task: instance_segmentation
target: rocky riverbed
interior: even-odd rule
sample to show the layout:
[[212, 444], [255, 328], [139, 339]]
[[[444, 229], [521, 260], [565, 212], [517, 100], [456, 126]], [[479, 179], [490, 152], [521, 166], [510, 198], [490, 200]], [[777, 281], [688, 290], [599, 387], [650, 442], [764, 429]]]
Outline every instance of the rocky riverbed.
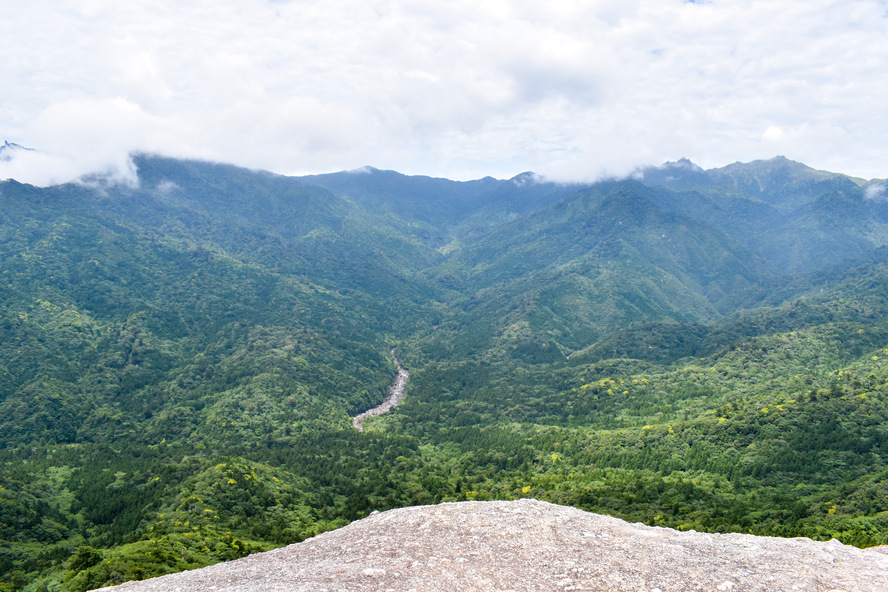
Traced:
[[403, 398], [406, 384], [410, 374], [401, 365], [397, 357], [394, 349], [392, 349], [391, 354], [398, 370], [396, 378], [390, 390], [389, 396], [379, 405], [364, 412], [356, 416], [352, 420], [353, 426], [359, 431], [363, 431], [363, 422], [366, 418], [380, 415], [387, 412], [400, 403]]

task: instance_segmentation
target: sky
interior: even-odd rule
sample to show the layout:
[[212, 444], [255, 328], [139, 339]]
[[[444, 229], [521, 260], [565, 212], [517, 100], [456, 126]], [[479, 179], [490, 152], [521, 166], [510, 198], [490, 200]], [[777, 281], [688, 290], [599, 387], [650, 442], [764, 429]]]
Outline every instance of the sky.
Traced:
[[491, 176], [503, 179], [530, 170], [555, 180], [585, 181], [685, 157], [706, 168], [782, 155], [817, 168], [869, 178], [888, 178], [888, 0], [546, 0], [391, 0], [33, 0], [8, 3], [0, 20], [0, 139], [36, 149], [0, 161], [0, 177], [42, 185], [68, 181], [93, 172], [133, 181], [131, 153], [142, 152], [223, 162], [285, 174], [324, 173], [366, 166], [462, 180]]

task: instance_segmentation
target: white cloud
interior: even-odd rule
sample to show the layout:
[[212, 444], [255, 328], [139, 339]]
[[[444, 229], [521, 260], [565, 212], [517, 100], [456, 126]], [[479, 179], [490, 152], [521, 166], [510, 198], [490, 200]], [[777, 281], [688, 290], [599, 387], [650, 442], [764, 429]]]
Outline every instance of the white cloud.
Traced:
[[885, 200], [888, 195], [886, 195], [886, 189], [888, 189], [884, 183], [874, 183], [867, 186], [865, 190], [865, 198], [872, 200]]
[[56, 102], [37, 114], [29, 129], [29, 137], [37, 150], [16, 153], [16, 157], [7, 163], [10, 168], [0, 167], [0, 178], [12, 177], [31, 184], [45, 185], [68, 181], [90, 174], [106, 175], [128, 183], [135, 183], [135, 171], [128, 154], [152, 144], [152, 136], [164, 123], [143, 112], [136, 104], [121, 98], [108, 99], [75, 99]]
[[[36, 0], [8, 7], [0, 24], [0, 76], [5, 81], [0, 128], [8, 140], [43, 150], [29, 165], [16, 164], [15, 175], [34, 169], [33, 179], [59, 180], [89, 169], [126, 171], [126, 151], [141, 150], [224, 161], [286, 173], [321, 172], [370, 165], [410, 172], [464, 178], [489, 174], [506, 177], [530, 168], [554, 178], [587, 178], [686, 156], [706, 167], [782, 154], [813, 166], [868, 177], [884, 177], [888, 114], [881, 105], [888, 94], [885, 2], [876, 0], [854, 2], [729, 0], [701, 4], [672, 0], [643, 0], [430, 2], [423, 0], [188, 1]], [[12, 165], [1, 165], [0, 177], [11, 176]]]

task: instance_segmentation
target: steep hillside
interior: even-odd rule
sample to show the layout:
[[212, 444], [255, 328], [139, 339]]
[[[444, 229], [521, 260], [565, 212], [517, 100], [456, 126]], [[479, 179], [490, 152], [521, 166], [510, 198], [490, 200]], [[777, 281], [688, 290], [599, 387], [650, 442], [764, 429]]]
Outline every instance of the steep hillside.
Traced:
[[888, 220], [886, 202], [862, 180], [835, 173], [819, 171], [782, 157], [769, 160], [735, 164], [706, 171], [686, 160], [644, 169], [637, 175], [648, 185], [682, 191], [683, 200], [669, 200], [682, 213], [723, 230], [780, 272], [807, 272], [848, 262], [886, 243]]
[[708, 171], [708, 176], [718, 185], [732, 185], [747, 194], [757, 198], [783, 211], [793, 209], [810, 202], [818, 196], [830, 193], [851, 191], [857, 188], [861, 180], [852, 178], [839, 174], [816, 170], [803, 164], [779, 156], [769, 160], [746, 163], [735, 163], [722, 168]]
[[433, 271], [433, 279], [465, 296], [462, 305], [473, 325], [493, 322], [487, 333], [508, 348], [524, 348], [529, 361], [535, 356], [527, 348], [546, 348], [535, 355], [539, 361], [550, 361], [591, 344], [616, 329], [644, 320], [710, 321], [736, 309], [739, 295], [767, 278], [767, 265], [722, 232], [661, 207], [651, 201], [657, 192], [634, 182], [606, 183], [578, 192], [549, 207], [505, 225], [470, 243]]

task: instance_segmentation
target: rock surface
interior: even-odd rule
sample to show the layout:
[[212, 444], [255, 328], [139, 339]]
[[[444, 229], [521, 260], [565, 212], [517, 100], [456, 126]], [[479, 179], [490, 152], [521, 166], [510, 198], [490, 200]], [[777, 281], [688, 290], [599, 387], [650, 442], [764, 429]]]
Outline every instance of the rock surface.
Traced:
[[297, 544], [210, 567], [104, 589], [119, 592], [222, 592], [464, 591], [564, 591], [571, 590], [659, 592], [888, 591], [888, 550], [884, 547], [862, 550], [835, 542], [817, 542], [807, 539], [784, 539], [735, 534], [708, 534], [650, 527], [535, 500], [503, 502], [465, 502], [399, 509], [377, 514]]

